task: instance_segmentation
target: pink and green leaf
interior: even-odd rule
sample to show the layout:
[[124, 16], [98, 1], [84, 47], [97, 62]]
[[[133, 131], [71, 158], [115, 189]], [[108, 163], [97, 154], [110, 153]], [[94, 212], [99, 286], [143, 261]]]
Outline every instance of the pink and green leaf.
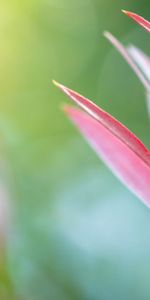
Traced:
[[66, 105], [64, 109], [67, 115], [76, 126], [88, 142], [107, 165], [120, 180], [131, 190], [146, 204], [150, 207], [150, 190], [149, 186], [150, 180], [150, 152], [137, 137], [118, 121], [106, 112], [97, 106], [91, 101], [75, 92], [60, 84], [54, 82], [59, 88], [83, 109], [87, 112], [71, 107]]
[[123, 10], [122, 10], [123, 12], [137, 23], [149, 32], [150, 32], [150, 22], [145, 19], [141, 16], [135, 13], [129, 11]]

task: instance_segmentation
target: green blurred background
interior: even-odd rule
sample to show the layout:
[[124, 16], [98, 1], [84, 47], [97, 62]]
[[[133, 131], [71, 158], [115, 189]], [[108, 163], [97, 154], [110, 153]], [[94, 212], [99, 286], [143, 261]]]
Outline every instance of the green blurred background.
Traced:
[[127, 1], [93, 0], [0, 0], [0, 108], [0, 131], [1, 135], [0, 152], [2, 201], [7, 201], [6, 216], [2, 222], [3, 230], [7, 226], [7, 239], [1, 241], [0, 299], [39, 300], [150, 300], [150, 211], [120, 183], [106, 168], [63, 114], [60, 109], [61, 103], [68, 100], [52, 85], [51, 80], [55, 79], [90, 98], [126, 125], [150, 147], [150, 126], [147, 115], [144, 90], [136, 77], [119, 55], [105, 39], [102, 34], [104, 30], [109, 30], [125, 44], [133, 43], [150, 55], [150, 36], [120, 12], [122, 8], [136, 12], [150, 19], [150, 2], [146, 0]]

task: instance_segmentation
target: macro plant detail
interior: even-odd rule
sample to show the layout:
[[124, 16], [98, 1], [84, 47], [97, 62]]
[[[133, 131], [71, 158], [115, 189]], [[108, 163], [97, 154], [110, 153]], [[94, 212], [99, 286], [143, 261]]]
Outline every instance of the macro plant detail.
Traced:
[[[150, 190], [149, 186], [150, 182], [150, 152], [138, 138], [128, 129], [118, 121], [91, 101], [63, 85], [53, 81], [55, 85], [79, 106], [80, 106], [81, 110], [77, 108], [67, 105], [64, 106], [64, 111], [69, 118], [75, 125], [84, 137], [100, 157], [119, 179], [139, 198], [148, 206], [150, 206]], [[105, 31], [104, 35], [117, 49], [131, 67], [142, 83], [146, 91], [147, 104], [149, 113], [150, 89], [150, 59], [140, 50], [134, 46], [126, 48], [111, 34]], [[139, 15], [126, 11], [122, 11], [148, 31], [150, 32], [150, 23]]]
[[123, 10], [122, 10], [125, 14], [131, 18], [145, 29], [149, 32], [150, 32], [150, 22], [145, 19], [141, 16], [135, 13], [129, 11]]

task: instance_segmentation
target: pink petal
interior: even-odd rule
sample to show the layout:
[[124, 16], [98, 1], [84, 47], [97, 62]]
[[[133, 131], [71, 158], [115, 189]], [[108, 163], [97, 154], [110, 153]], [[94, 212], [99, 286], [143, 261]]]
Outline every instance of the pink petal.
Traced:
[[150, 167], [150, 153], [140, 140], [131, 132], [124, 126], [118, 121], [106, 112], [96, 105], [91, 101], [72, 90], [68, 88], [63, 85], [58, 83], [55, 81], [52, 82], [58, 87], [70, 98], [82, 108], [87, 112], [96, 120], [111, 131], [113, 135], [117, 136], [124, 143], [133, 151]]
[[145, 19], [137, 14], [134, 13], [129, 11], [123, 10], [122, 11], [136, 22], [144, 28], [149, 32], [150, 32], [150, 22]]
[[[112, 128], [107, 127], [93, 118], [87, 114], [73, 107], [65, 106], [64, 110], [73, 123], [74, 123], [91, 146], [119, 179], [147, 205], [150, 206], [150, 165], [148, 164], [132, 149], [118, 136], [112, 133]], [[117, 126], [121, 126], [119, 122]]]

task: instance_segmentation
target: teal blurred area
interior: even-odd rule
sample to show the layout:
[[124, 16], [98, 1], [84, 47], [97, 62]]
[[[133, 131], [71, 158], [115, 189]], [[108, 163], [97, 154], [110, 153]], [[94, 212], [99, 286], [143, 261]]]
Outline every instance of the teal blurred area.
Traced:
[[9, 232], [0, 269], [0, 298], [18, 300], [129, 300], [150, 300], [150, 211], [115, 178], [96, 156], [70, 122], [65, 117], [60, 108], [62, 103], [68, 101], [52, 84], [52, 78], [60, 82], [90, 98], [103, 108], [121, 121], [150, 147], [150, 124], [147, 115], [144, 90], [137, 78], [115, 50], [103, 36], [103, 31], [108, 30], [118, 37], [125, 45], [132, 43], [150, 55], [150, 36], [120, 12], [122, 8], [136, 12], [150, 20], [150, 2], [146, 1], [74, 0], [14, 0], [8, 1], [0, 0], [0, 36], [1, 40], [0, 55], [0, 96], [1, 168], [1, 180], [8, 195], [7, 200], [10, 212]]

